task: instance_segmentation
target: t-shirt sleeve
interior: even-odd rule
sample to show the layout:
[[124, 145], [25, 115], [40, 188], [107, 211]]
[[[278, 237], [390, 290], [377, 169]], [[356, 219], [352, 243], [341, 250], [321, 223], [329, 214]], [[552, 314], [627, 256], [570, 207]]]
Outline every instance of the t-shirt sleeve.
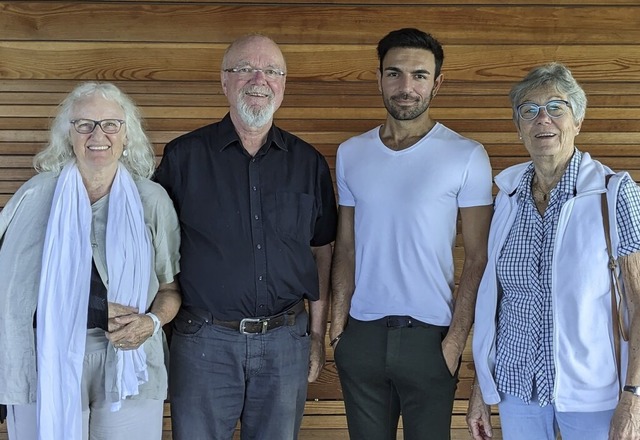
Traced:
[[348, 206], [352, 207], [355, 206], [355, 199], [347, 184], [344, 168], [345, 168], [345, 162], [344, 151], [341, 147], [337, 149], [336, 166], [336, 180], [338, 192], [338, 201], [339, 205], [344, 206]]
[[492, 171], [488, 155], [486, 151], [482, 145], [478, 145], [470, 155], [463, 177], [462, 185], [458, 195], [458, 206], [462, 208], [467, 207], [491, 205], [493, 201], [492, 196]]

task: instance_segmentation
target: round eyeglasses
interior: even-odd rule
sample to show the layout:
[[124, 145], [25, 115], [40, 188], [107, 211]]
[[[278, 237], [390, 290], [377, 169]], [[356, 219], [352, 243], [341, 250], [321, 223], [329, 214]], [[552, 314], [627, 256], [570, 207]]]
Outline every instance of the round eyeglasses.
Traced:
[[104, 119], [99, 121], [88, 119], [78, 119], [70, 121], [70, 122], [74, 127], [77, 132], [81, 134], [89, 134], [94, 131], [96, 126], [100, 126], [102, 131], [107, 134], [115, 134], [120, 131], [122, 126], [125, 122], [124, 120], [114, 119]]
[[244, 67], [231, 68], [223, 69], [224, 72], [233, 73], [237, 74], [240, 79], [247, 80], [253, 78], [257, 72], [262, 72], [267, 79], [273, 80], [277, 79], [282, 78], [286, 76], [286, 72], [278, 69], [272, 68], [268, 68], [262, 69], [256, 68], [249, 66]]
[[552, 100], [543, 105], [538, 105], [534, 103], [524, 103], [515, 108], [520, 119], [529, 121], [536, 119], [541, 109], [544, 108], [547, 115], [551, 118], [559, 118], [568, 112], [570, 108], [569, 102], [562, 100]]

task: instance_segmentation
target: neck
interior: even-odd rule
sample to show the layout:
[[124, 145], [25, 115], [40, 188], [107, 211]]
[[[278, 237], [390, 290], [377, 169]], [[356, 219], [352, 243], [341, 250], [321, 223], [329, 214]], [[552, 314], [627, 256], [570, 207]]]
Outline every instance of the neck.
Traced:
[[570, 157], [569, 159], [559, 163], [552, 163], [546, 162], [538, 163], [534, 162], [535, 173], [533, 182], [542, 193], [548, 194], [557, 184], [562, 177], [570, 161]]
[[79, 168], [80, 173], [91, 203], [95, 202], [108, 194], [111, 188], [117, 169], [109, 170], [103, 170], [87, 172]]
[[255, 155], [266, 141], [273, 122], [272, 120], [262, 127], [248, 127], [239, 117], [233, 113], [231, 113], [231, 118], [235, 129], [245, 150], [252, 156], [256, 156]]
[[382, 142], [389, 148], [395, 151], [403, 150], [412, 146], [426, 135], [435, 126], [435, 121], [431, 120], [426, 113], [421, 117], [408, 121], [400, 121], [388, 116], [386, 121], [379, 131], [379, 135]]

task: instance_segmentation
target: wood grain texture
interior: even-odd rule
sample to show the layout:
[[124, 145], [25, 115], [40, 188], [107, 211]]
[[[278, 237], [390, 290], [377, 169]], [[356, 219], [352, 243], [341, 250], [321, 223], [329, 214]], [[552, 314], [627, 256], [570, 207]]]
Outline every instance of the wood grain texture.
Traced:
[[[58, 104], [79, 81], [110, 81], [126, 91], [140, 106], [158, 161], [166, 143], [175, 137], [225, 116], [228, 104], [218, 81], [222, 52], [235, 37], [252, 31], [267, 34], [280, 43], [289, 64], [285, 99], [275, 118], [278, 125], [315, 145], [334, 169], [337, 146], [344, 140], [380, 125], [386, 117], [376, 80], [376, 43], [388, 31], [402, 27], [417, 27], [433, 33], [445, 46], [444, 83], [432, 105], [431, 116], [462, 134], [483, 143], [491, 160], [494, 175], [510, 166], [529, 159], [515, 132], [508, 95], [510, 89], [531, 67], [554, 60], [566, 63], [587, 92], [589, 107], [576, 145], [613, 168], [629, 170], [635, 181], [640, 180], [640, 7], [638, 0], [504, 0], [463, 0], [454, 4], [448, 0], [277, 0], [268, 2], [215, 0], [132, 0], [82, 2], [78, 1], [0, 1], [0, 209], [23, 183], [33, 175], [32, 158], [47, 142], [49, 124]], [[327, 366], [316, 383], [310, 384], [301, 440], [348, 439], [342, 397], [332, 350], [327, 346]], [[462, 361], [451, 430], [453, 440], [469, 439], [463, 420], [473, 373], [473, 362], [468, 343]], [[458, 278], [464, 255], [459, 235], [453, 253]], [[165, 439], [170, 439], [169, 404], [165, 405]], [[0, 440], [6, 439], [6, 425], [0, 425]], [[493, 438], [501, 439], [499, 428]]]
[[[640, 11], [636, 7], [603, 5], [522, 5], [480, 5], [476, 7], [424, 4], [408, 5], [343, 4], [313, 3], [290, 5], [276, 3], [247, 6], [240, 4], [165, 4], [133, 3], [126, 7], [119, 3], [100, 3], [74, 4], [52, 1], [50, 2], [0, 3], [0, 27], [8, 31], [7, 40], [76, 41], [119, 41], [208, 43], [212, 41], [229, 43], [237, 37], [256, 30], [256, 23], [260, 23], [260, 30], [282, 44], [298, 43], [302, 41], [306, 44], [376, 44], [380, 37], [399, 26], [426, 28], [445, 44], [466, 44], [470, 41], [485, 41], [489, 44], [592, 44], [636, 44], [640, 39], [640, 29], [628, 16], [634, 14], [640, 23]], [[101, 26], [106, 15], [128, 32], [113, 32], [113, 28]], [[83, 24], [83, 26], [68, 26], [70, 22]], [[615, 28], [614, 36], [604, 32]]]
[[[172, 81], [183, 79], [194, 81], [209, 81], [219, 78], [219, 67], [226, 44], [185, 43], [59, 42], [0, 41], [0, 79], [58, 79], [91, 80]], [[603, 80], [619, 82], [637, 81], [640, 74], [640, 46], [613, 44], [589, 47], [589, 57], [585, 58], [585, 50], [583, 45], [489, 45], [468, 44], [447, 46], [446, 77], [451, 80], [479, 82], [500, 80], [514, 82], [520, 80], [532, 66], [560, 59], [570, 67], [577, 78], [586, 81]], [[362, 45], [345, 45], [292, 44], [280, 45], [289, 65], [287, 82], [302, 80], [324, 82], [375, 81], [376, 62], [374, 46]]]

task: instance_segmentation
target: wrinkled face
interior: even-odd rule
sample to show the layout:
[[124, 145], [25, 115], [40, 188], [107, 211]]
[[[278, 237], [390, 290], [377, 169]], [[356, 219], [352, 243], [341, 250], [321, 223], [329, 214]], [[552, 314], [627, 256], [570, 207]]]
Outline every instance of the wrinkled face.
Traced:
[[[573, 154], [575, 138], [579, 132], [581, 124], [574, 121], [573, 114], [570, 108], [564, 115], [554, 118], [550, 117], [546, 110], [541, 108], [535, 118], [531, 120], [524, 120], [518, 117], [517, 128], [525, 147], [532, 158], [548, 156], [554, 156], [563, 158], [569, 157]], [[560, 93], [553, 87], [545, 87], [527, 94], [519, 105], [525, 103], [532, 103], [542, 106], [553, 100], [562, 100], [567, 101], [567, 96]]]
[[[286, 72], [286, 67], [283, 55], [277, 45], [272, 41], [264, 37], [256, 36], [247, 38], [230, 49], [225, 58], [223, 69], [244, 69], [246, 72], [221, 72], [223, 90], [230, 104], [230, 111], [241, 119], [248, 127], [259, 128], [271, 123], [274, 114], [281, 105], [284, 95], [286, 76], [267, 74], [264, 72], [277, 71]], [[255, 72], [251, 69], [260, 69]]]
[[432, 52], [423, 49], [411, 48], [395, 48], [388, 51], [383, 60], [383, 71], [378, 73], [378, 80], [379, 88], [382, 94], [384, 104], [389, 114], [396, 120], [412, 120], [418, 118], [428, 110], [432, 98], [440, 87], [443, 77], [435, 77], [435, 58]]
[[[70, 124], [70, 136], [79, 169], [85, 176], [111, 169], [115, 172], [117, 168], [117, 163], [122, 154], [126, 140], [126, 125], [122, 125], [118, 133], [106, 134], [97, 124], [92, 132], [87, 134], [78, 133], [72, 124]], [[71, 115], [71, 120], [86, 119], [97, 121], [108, 119], [125, 120], [124, 112], [120, 105], [104, 98], [99, 94], [95, 94], [77, 102], [74, 106]]]

